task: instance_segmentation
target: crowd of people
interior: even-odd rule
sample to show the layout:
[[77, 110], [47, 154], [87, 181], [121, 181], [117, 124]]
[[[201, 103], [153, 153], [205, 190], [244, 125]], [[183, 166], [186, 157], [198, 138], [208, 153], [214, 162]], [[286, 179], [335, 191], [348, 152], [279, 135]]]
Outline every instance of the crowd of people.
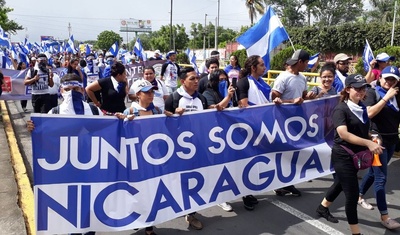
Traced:
[[[388, 164], [399, 140], [398, 129], [400, 121], [399, 102], [399, 88], [400, 72], [395, 66], [391, 66], [389, 62], [395, 59], [384, 52], [371, 62], [371, 69], [365, 77], [359, 74], [348, 75], [351, 57], [343, 53], [337, 54], [332, 62], [325, 63], [320, 70], [321, 85], [309, 89], [305, 76], [301, 73], [307, 69], [310, 56], [306, 51], [299, 49], [285, 62], [285, 69], [275, 80], [272, 87], [264, 81], [263, 76], [267, 71], [262, 57], [255, 55], [248, 57], [241, 69], [236, 56], [230, 56], [230, 64], [220, 70], [219, 52], [214, 51], [205, 63], [200, 75], [192, 67], [180, 68], [176, 61], [176, 52], [171, 51], [166, 54], [167, 61], [162, 67], [160, 79], [156, 78], [154, 67], [145, 67], [143, 71], [143, 79], [137, 80], [129, 88], [125, 67], [110, 54], [105, 54], [105, 62], [104, 76], [95, 77], [97, 71], [93, 55], [86, 55], [84, 62], [71, 58], [66, 66], [69, 72], [61, 79], [51, 72], [46, 55], [40, 54], [31, 58], [31, 67], [28, 71], [24, 83], [32, 87], [32, 103], [34, 112], [77, 115], [113, 115], [123, 119], [133, 120], [137, 116], [164, 114], [168, 116], [211, 109], [222, 110], [234, 107], [245, 108], [249, 106], [270, 103], [278, 105], [284, 103], [301, 104], [305, 101], [340, 94], [340, 101], [333, 111], [334, 139], [331, 158], [335, 170], [334, 181], [316, 210], [318, 215], [335, 224], [339, 221], [330, 213], [329, 207], [343, 190], [346, 199], [345, 211], [352, 234], [362, 234], [358, 225], [357, 204], [366, 209], [374, 209], [363, 197], [373, 184], [382, 226], [391, 229], [400, 228], [400, 224], [389, 216], [386, 200], [386, 187]], [[359, 185], [358, 175], [351, 156], [346, 149], [356, 152], [368, 149], [374, 154], [378, 154], [382, 166], [371, 166]], [[281, 196], [289, 195], [301, 196], [301, 192], [292, 185], [275, 190], [276, 195]], [[203, 229], [203, 224], [197, 219], [195, 212], [185, 216], [186, 220], [193, 229]], [[244, 207], [248, 210], [253, 210], [258, 201], [252, 194], [242, 197]], [[54, 87], [59, 88], [64, 101], [59, 105], [53, 101]], [[232, 206], [227, 202], [218, 205], [225, 211], [233, 211]], [[371, 133], [379, 133], [379, 141], [375, 142], [371, 140]], [[155, 234], [152, 226], [145, 229], [147, 235]], [[132, 102], [130, 107], [124, 107], [127, 95]], [[34, 124], [31, 120], [28, 124], [29, 131], [34, 129]]]

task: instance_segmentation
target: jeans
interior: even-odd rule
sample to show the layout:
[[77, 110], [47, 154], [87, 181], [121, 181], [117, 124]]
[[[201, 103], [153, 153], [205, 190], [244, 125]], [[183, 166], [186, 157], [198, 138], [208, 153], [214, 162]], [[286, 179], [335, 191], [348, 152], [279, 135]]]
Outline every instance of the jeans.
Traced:
[[50, 105], [50, 95], [48, 94], [40, 94], [38, 95], [32, 94], [32, 104], [34, 111], [34, 113], [48, 113], [51, 108]]
[[357, 174], [358, 170], [355, 168], [352, 158], [347, 154], [340, 154], [334, 150], [332, 152], [332, 160], [333, 166], [336, 172], [336, 176], [333, 184], [328, 190], [325, 197], [329, 202], [333, 202], [339, 195], [343, 191], [345, 195], [346, 199], [345, 204], [345, 209], [347, 220], [350, 225], [358, 224], [357, 206], [358, 198], [358, 181]]
[[395, 150], [396, 144], [389, 145], [383, 144], [384, 147], [383, 152], [379, 157], [382, 166], [373, 166], [368, 169], [368, 172], [363, 178], [360, 185], [359, 192], [360, 195], [365, 195], [365, 194], [374, 182], [374, 188], [377, 205], [378, 209], [382, 215], [387, 215], [388, 213], [387, 207], [385, 187], [387, 179], [387, 166]]

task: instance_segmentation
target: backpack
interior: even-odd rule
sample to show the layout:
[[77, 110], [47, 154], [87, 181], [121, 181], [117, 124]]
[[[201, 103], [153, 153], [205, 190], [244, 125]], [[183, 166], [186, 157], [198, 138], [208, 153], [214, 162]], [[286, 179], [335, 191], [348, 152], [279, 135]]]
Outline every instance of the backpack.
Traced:
[[[183, 97], [177, 92], [173, 92], [172, 95], [173, 106], [173, 110], [175, 110], [179, 105], [179, 100]], [[207, 109], [208, 108], [206, 99], [205, 98], [203, 95], [199, 94], [199, 96], [198, 96], [202, 103], [203, 107], [203, 109]]]
[[[90, 107], [93, 115], [99, 115], [99, 111], [98, 111], [97, 107], [91, 104], [89, 104]], [[52, 109], [52, 114], [59, 114], [59, 110], [60, 112], [59, 107], [61, 106], [57, 106], [53, 108]]]

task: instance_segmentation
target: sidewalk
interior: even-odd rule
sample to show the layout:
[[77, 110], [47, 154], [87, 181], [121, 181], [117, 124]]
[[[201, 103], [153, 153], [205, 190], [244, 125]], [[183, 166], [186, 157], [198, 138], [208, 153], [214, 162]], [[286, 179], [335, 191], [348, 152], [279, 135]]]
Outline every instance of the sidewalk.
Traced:
[[19, 200], [20, 200], [19, 195], [18, 188], [12, 164], [10, 146], [8, 142], [5, 128], [6, 124], [5, 120], [3, 120], [3, 116], [6, 108], [1, 106], [5, 104], [2, 100], [0, 103], [0, 113], [3, 113], [0, 116], [0, 177], [0, 212], [0, 234], [19, 235], [23, 235], [27, 234], [25, 223], [22, 211], [18, 204]]

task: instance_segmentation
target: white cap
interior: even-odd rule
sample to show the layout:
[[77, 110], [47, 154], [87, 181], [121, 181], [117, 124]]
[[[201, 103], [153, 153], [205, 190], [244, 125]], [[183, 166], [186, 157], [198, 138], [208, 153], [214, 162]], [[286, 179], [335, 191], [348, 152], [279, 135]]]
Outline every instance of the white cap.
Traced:
[[150, 90], [151, 89], [155, 89], [158, 87], [153, 86], [149, 81], [145, 80], [137, 80], [132, 84], [132, 88], [135, 94], [139, 92], [139, 91], [146, 92]]

